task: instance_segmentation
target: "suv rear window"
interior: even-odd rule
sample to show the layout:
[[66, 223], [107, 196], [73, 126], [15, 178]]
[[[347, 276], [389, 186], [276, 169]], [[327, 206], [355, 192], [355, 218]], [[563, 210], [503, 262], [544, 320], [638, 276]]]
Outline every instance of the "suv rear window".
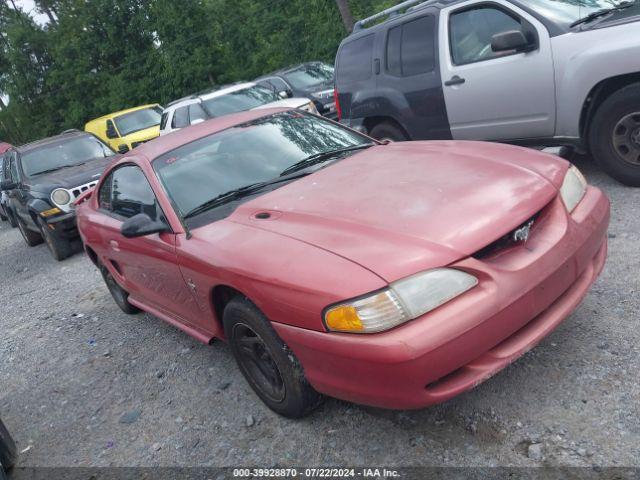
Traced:
[[435, 34], [434, 30], [435, 22], [433, 16], [426, 16], [405, 23], [390, 29], [387, 36], [386, 57], [387, 72], [396, 76], [409, 76], [431, 72], [435, 67]]
[[372, 60], [373, 44], [375, 35], [371, 34], [357, 39], [344, 44], [340, 52], [338, 63], [340, 81], [343, 83], [365, 80], [371, 77], [372, 71]]

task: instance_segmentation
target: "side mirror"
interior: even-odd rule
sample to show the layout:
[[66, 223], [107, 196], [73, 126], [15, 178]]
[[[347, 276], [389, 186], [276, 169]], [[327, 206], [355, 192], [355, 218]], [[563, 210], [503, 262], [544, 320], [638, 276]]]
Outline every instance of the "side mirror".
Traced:
[[2, 182], [0, 182], [0, 190], [4, 190], [5, 191], [15, 189], [18, 185], [11, 180], [2, 180]]
[[281, 99], [285, 99], [290, 98], [293, 96], [293, 92], [290, 90], [283, 90], [276, 93]]
[[118, 134], [113, 125], [109, 124], [107, 127], [106, 132], [106, 137], [109, 139], [114, 139], [119, 138], [118, 135]]
[[169, 232], [169, 227], [163, 222], [153, 220], [146, 214], [140, 213], [124, 221], [121, 227], [121, 234], [126, 238], [133, 238], [145, 236], [157, 233]]
[[493, 52], [499, 52], [514, 51], [521, 52], [530, 50], [533, 46], [527, 39], [522, 31], [518, 30], [512, 30], [493, 35], [491, 46]]
[[122, 144], [118, 146], [118, 153], [123, 154], [128, 152], [129, 151], [129, 147], [126, 144]]

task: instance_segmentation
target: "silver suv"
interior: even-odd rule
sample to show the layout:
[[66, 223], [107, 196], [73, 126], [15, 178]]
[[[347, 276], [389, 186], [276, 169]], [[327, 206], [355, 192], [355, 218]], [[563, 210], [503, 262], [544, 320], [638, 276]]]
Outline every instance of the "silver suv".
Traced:
[[582, 152], [590, 151], [609, 174], [626, 184], [640, 187], [640, 3], [607, 0], [411, 0], [357, 23], [353, 33], [342, 42], [336, 58], [337, 107], [343, 122], [381, 139], [466, 139], [499, 141], [526, 145], [571, 146]]

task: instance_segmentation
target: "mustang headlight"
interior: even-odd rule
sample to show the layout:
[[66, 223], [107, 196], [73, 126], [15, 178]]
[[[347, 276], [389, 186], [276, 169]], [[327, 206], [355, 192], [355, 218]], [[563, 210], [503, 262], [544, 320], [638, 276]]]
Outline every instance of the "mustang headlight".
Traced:
[[53, 191], [51, 195], [51, 198], [54, 203], [59, 206], [66, 206], [71, 200], [71, 196], [67, 190], [59, 188]]
[[572, 212], [585, 195], [587, 187], [587, 182], [583, 175], [575, 166], [571, 165], [566, 174], [562, 185], [560, 191], [561, 196], [568, 212]]
[[371, 333], [384, 331], [423, 315], [458, 296], [477, 285], [478, 281], [476, 277], [458, 270], [446, 268], [440, 268], [420, 273], [393, 283], [385, 290], [373, 293], [365, 297], [333, 306], [326, 310], [324, 317], [326, 327], [332, 331], [359, 333]]

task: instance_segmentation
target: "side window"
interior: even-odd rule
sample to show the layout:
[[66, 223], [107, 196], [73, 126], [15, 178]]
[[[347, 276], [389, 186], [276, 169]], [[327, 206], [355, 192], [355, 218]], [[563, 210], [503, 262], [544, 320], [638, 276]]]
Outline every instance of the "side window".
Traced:
[[99, 208], [104, 210], [111, 211], [112, 207], [111, 202], [112, 182], [113, 178], [113, 173], [110, 173], [105, 179], [101, 185], [98, 198], [99, 204]]
[[277, 92], [285, 91], [290, 89], [290, 88], [285, 82], [285, 81], [280, 78], [274, 77], [268, 79], [272, 89]]
[[483, 6], [454, 13], [450, 18], [450, 35], [451, 53], [453, 62], [458, 65], [487, 60], [515, 53], [516, 52], [493, 52], [491, 45], [493, 35], [513, 30], [523, 31], [527, 37], [531, 38], [531, 32], [527, 32], [518, 18], [502, 9], [492, 6]]
[[169, 115], [168, 111], [164, 111], [161, 116], [160, 129], [161, 130], [167, 129], [166, 128], [168, 119], [168, 115]]
[[340, 51], [338, 62], [338, 67], [340, 81], [346, 83], [365, 80], [371, 77], [372, 73], [372, 58], [373, 46], [375, 35], [371, 34], [357, 39], [344, 44]]
[[118, 168], [111, 173], [110, 211], [122, 217], [129, 218], [137, 214], [144, 213], [148, 215], [153, 219], [162, 219], [163, 215], [153, 191], [142, 171], [137, 166], [129, 165]]
[[17, 155], [13, 154], [10, 158], [9, 171], [10, 178], [14, 183], [18, 183], [19, 181], [19, 177], [17, 167], [17, 163], [16, 156]]
[[386, 59], [387, 72], [396, 76], [411, 76], [434, 71], [435, 65], [435, 20], [433, 16], [424, 16], [390, 29], [387, 36]]
[[194, 120], [207, 120], [207, 114], [199, 103], [195, 103], [190, 105], [189, 106], [189, 118], [190, 124], [194, 124]]
[[174, 111], [174, 115], [172, 121], [172, 128], [183, 128], [189, 126], [189, 119], [188, 106], [178, 108]]

